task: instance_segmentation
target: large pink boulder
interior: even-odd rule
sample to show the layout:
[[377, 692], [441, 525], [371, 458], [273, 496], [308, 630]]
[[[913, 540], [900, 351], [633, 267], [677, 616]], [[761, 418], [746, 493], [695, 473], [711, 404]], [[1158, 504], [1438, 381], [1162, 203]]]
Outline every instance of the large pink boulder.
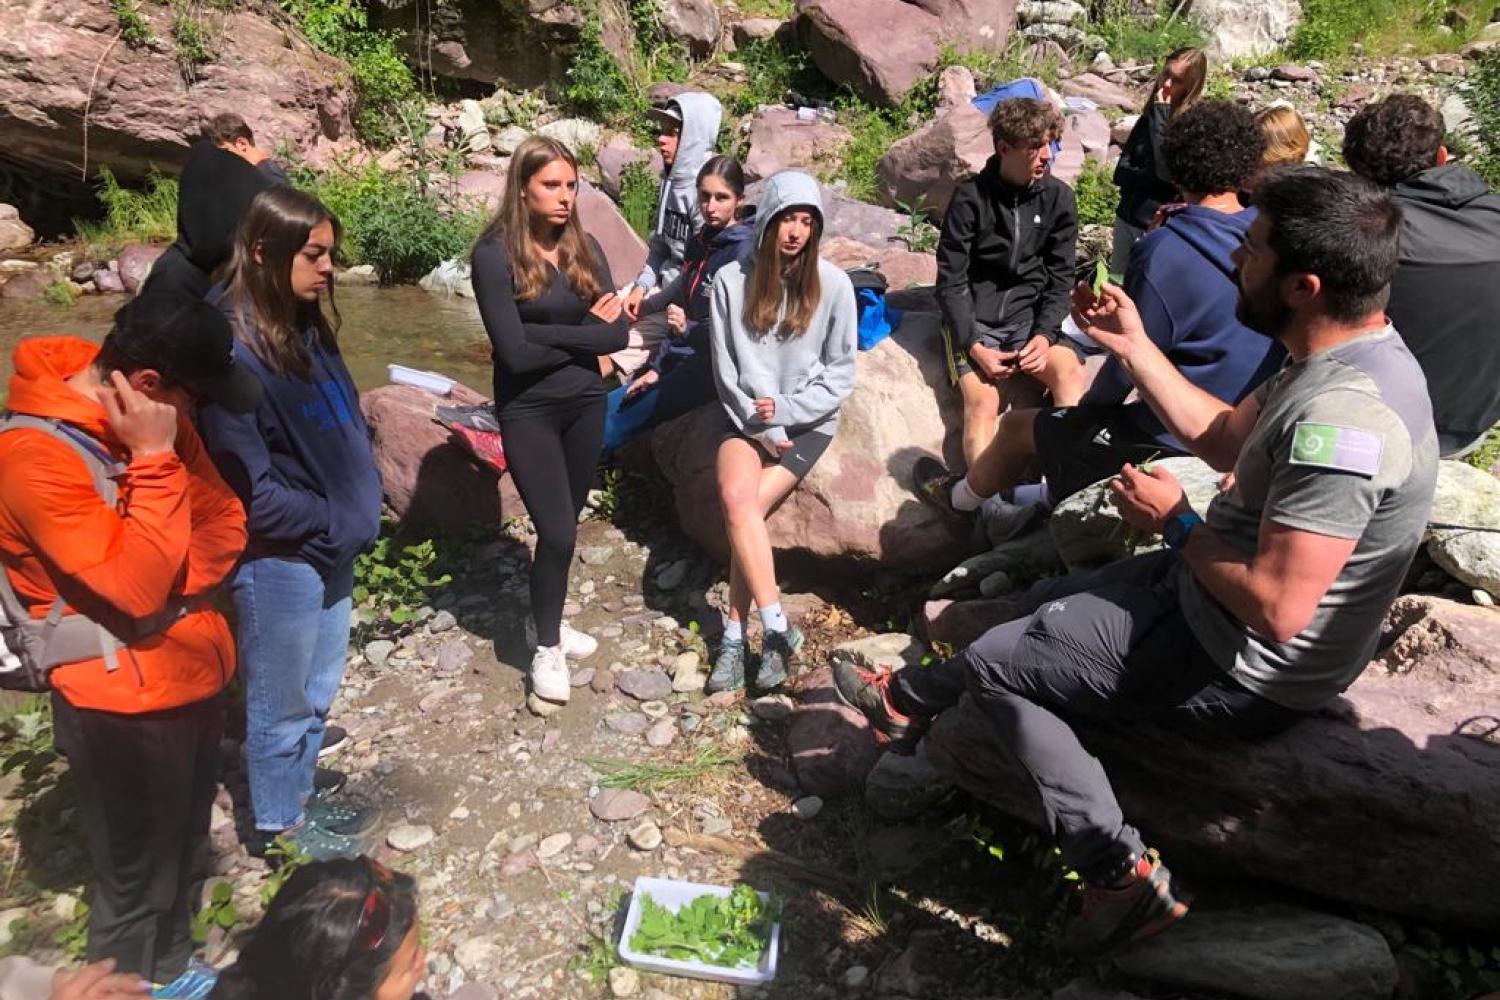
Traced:
[[819, 69], [834, 82], [848, 85], [869, 101], [896, 106], [913, 85], [935, 69], [945, 43], [964, 51], [1003, 52], [1015, 21], [1015, 0], [798, 0], [798, 31]]
[[136, 244], [131, 244], [122, 248], [118, 254], [117, 269], [126, 292], [133, 294], [138, 291], [149, 275], [157, 260], [165, 251], [165, 247]]
[[[1425, 596], [1400, 597], [1387, 618], [1384, 652], [1331, 708], [1278, 736], [1257, 742], [1220, 739], [1137, 724], [1125, 727], [1078, 723], [1079, 736], [1104, 765], [1126, 815], [1174, 866], [1279, 883], [1299, 890], [1428, 922], [1490, 930], [1500, 925], [1500, 746], [1494, 735], [1500, 715], [1500, 612]], [[939, 716], [925, 741], [928, 756], [947, 777], [1014, 816], [1036, 823], [1040, 818], [1035, 789], [994, 738], [995, 727], [968, 699]]]
[[361, 393], [361, 408], [370, 429], [376, 464], [382, 476], [386, 504], [402, 523], [454, 531], [473, 524], [494, 525], [526, 512], [508, 474], [502, 475], [478, 460], [435, 420], [435, 408], [440, 405], [469, 405], [485, 402], [486, 396], [458, 384], [445, 398], [410, 386], [386, 385]]
[[1071, 96], [1083, 97], [1093, 101], [1099, 108], [1115, 108], [1125, 112], [1139, 111], [1142, 104], [1142, 97], [1136, 95], [1127, 89], [1096, 74], [1087, 72], [1061, 81], [1059, 88], [1064, 97]]
[[924, 127], [893, 144], [877, 165], [876, 177], [882, 201], [890, 205], [921, 206], [933, 220], [941, 220], [958, 184], [978, 173], [994, 152], [994, 145], [988, 129], [987, 116], [968, 102], [962, 102]]
[[800, 121], [795, 110], [784, 107], [766, 107], [756, 112], [752, 120], [749, 138], [749, 151], [744, 164], [747, 181], [764, 179], [783, 169], [794, 168], [825, 175], [835, 172], [840, 162], [840, 151], [853, 139], [849, 130], [840, 125], [820, 120]]
[[[957, 460], [961, 418], [957, 392], [948, 386], [937, 316], [929, 313], [909, 313], [899, 330], [871, 350], [858, 354], [855, 389], [843, 408], [836, 439], [809, 475], [767, 522], [774, 548], [818, 558], [832, 569], [863, 571], [876, 565], [916, 573], [946, 571], [961, 554], [958, 540], [936, 512], [916, 499], [909, 488], [912, 466], [924, 453]], [[694, 540], [721, 559], [727, 551], [714, 471], [716, 447], [726, 418], [716, 402], [658, 427], [652, 435], [626, 449], [626, 460], [637, 469], [659, 472], [671, 484], [681, 526]]]
[[833, 237], [820, 242], [820, 255], [847, 270], [873, 263], [878, 264], [890, 290], [900, 290], [915, 286], [931, 286], [936, 282], [937, 268], [935, 254], [916, 252], [906, 249], [904, 244], [889, 245], [881, 248], [875, 248], [845, 237]]
[[173, 6], [148, 3], [132, 5], [157, 41], [135, 48], [118, 39], [120, 24], [109, 0], [33, 0], [0, 4], [0, 133], [5, 136], [6, 158], [29, 170], [78, 178], [106, 165], [122, 178], [137, 179], [153, 164], [168, 170], [185, 160], [189, 144], [199, 137], [201, 118], [223, 111], [237, 111], [252, 125], [259, 146], [272, 151], [284, 142], [301, 152], [349, 134], [354, 86], [346, 63], [314, 50], [299, 34], [256, 11], [205, 5], [195, 12], [214, 41], [214, 58], [194, 68], [194, 84], [185, 87], [172, 39]]
[[866, 777], [879, 759], [880, 751], [868, 722], [862, 714], [844, 704], [834, 689], [831, 669], [823, 666], [808, 677], [800, 691], [798, 707], [789, 719], [786, 736], [786, 749], [789, 763], [802, 791], [828, 799], [860, 790]]

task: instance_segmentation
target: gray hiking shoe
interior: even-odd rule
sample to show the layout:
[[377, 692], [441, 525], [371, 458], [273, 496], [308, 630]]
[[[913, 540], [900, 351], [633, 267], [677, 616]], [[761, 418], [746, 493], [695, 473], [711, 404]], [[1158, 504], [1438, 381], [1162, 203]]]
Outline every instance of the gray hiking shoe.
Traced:
[[744, 640], [735, 641], [723, 640], [719, 652], [704, 689], [710, 694], [726, 691], [735, 691], [744, 688], [747, 651]]
[[309, 821], [325, 831], [340, 836], [357, 836], [371, 831], [380, 821], [381, 811], [376, 807], [357, 805], [353, 803], [336, 803], [316, 793], [307, 803], [306, 814]]
[[761, 654], [754, 679], [754, 687], [761, 692], [774, 690], [784, 684], [790, 673], [793, 655], [804, 645], [805, 637], [793, 624], [784, 632], [767, 632], [764, 637]]

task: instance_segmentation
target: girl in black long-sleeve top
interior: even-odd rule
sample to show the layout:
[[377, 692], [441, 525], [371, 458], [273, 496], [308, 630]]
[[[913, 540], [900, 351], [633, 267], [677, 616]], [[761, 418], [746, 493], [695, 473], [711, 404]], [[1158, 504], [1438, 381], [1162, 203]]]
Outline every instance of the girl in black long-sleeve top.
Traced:
[[597, 641], [562, 622], [568, 572], [576, 541], [577, 519], [592, 482], [602, 443], [606, 398], [597, 358], [625, 347], [629, 324], [613, 291], [603, 250], [582, 229], [575, 212], [578, 167], [570, 151], [554, 140], [533, 135], [512, 156], [501, 208], [472, 251], [472, 280], [481, 315], [493, 347], [495, 404], [509, 469], [539, 536], [529, 581], [538, 645], [531, 667], [531, 689], [539, 698], [565, 704], [570, 691], [567, 658], [581, 658], [595, 652]]

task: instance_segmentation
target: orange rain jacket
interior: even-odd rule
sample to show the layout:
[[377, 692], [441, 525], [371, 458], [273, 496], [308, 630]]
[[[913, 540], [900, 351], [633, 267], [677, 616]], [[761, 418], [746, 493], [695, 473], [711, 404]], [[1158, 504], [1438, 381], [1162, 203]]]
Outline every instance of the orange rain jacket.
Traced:
[[[175, 450], [128, 461], [116, 510], [105, 505], [83, 460], [66, 444], [37, 430], [19, 429], [0, 434], [0, 568], [33, 615], [45, 615], [61, 590], [70, 608], [101, 621], [120, 614], [137, 620], [162, 613], [171, 599], [208, 596], [233, 569], [246, 544], [245, 512], [239, 500], [221, 479], [189, 420], [181, 420]], [[102, 657], [54, 668], [52, 686], [74, 707], [132, 714], [163, 710], [201, 701], [221, 691], [235, 671], [234, 644], [225, 619], [205, 601], [166, 630], [118, 651], [119, 669], [109, 672]], [[6, 408], [19, 413], [62, 420], [86, 432], [122, 461], [128, 454], [109, 432], [103, 407], [74, 390], [63, 380], [84, 370], [97, 356], [98, 346], [71, 336], [32, 338], [17, 346]]]

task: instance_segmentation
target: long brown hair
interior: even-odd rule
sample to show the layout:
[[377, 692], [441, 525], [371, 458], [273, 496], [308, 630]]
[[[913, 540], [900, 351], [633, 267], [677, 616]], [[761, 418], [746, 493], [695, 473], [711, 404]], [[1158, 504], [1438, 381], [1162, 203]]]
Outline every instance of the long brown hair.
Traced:
[[1284, 165], [1298, 165], [1304, 162], [1310, 147], [1310, 137], [1305, 124], [1299, 113], [1289, 105], [1275, 105], [1263, 109], [1255, 114], [1256, 124], [1265, 144], [1260, 166], [1262, 170]]
[[[512, 272], [516, 299], [521, 301], [533, 299], [542, 294], [552, 280], [533, 238], [529, 211], [523, 198], [528, 181], [542, 168], [560, 159], [566, 162], [577, 176], [578, 161], [566, 146], [554, 139], [533, 134], [523, 141], [513, 153], [500, 206], [494, 217], [481, 235], [480, 240], [499, 234], [504, 241]], [[558, 268], [576, 294], [592, 304], [602, 292], [592, 246], [582, 227], [575, 200], [572, 211], [560, 234], [558, 242]]]
[[1171, 105], [1173, 116], [1185, 110], [1200, 99], [1205, 87], [1208, 70], [1207, 58], [1203, 50], [1192, 47], [1184, 47], [1171, 51], [1164, 60], [1160, 71], [1153, 84], [1142, 113], [1148, 114], [1173, 63], [1184, 62], [1184, 78], [1181, 87], [1174, 89]]
[[298, 299], [291, 288], [291, 269], [295, 255], [307, 244], [312, 229], [325, 221], [332, 224], [335, 251], [342, 234], [341, 222], [316, 197], [294, 188], [274, 186], [257, 194], [240, 224], [231, 256], [224, 272], [227, 299], [233, 306], [232, 325], [238, 338], [245, 342], [268, 367], [280, 374], [306, 379], [311, 371], [311, 357], [303, 338], [310, 327], [324, 350], [337, 351], [336, 333], [341, 321], [335, 300], [333, 282], [326, 287], [331, 320], [318, 301], [306, 302]]
[[777, 237], [777, 228], [787, 214], [793, 211], [808, 210], [808, 206], [793, 204], [783, 209], [768, 221], [752, 263], [748, 291], [742, 311], [742, 320], [752, 333], [765, 334], [775, 329], [776, 336], [785, 339], [802, 335], [810, 326], [821, 296], [818, 249], [822, 228], [821, 213], [811, 212], [813, 223], [808, 241], [793, 261], [783, 267]]

